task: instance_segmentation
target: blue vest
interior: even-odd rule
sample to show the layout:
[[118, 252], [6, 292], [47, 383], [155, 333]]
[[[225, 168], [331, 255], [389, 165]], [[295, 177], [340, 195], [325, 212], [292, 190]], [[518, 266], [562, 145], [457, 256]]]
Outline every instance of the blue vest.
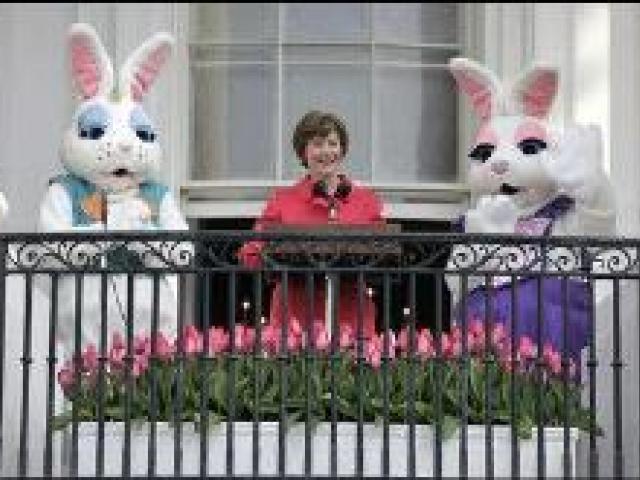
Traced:
[[[50, 180], [49, 185], [57, 183], [63, 186], [71, 198], [72, 204], [72, 222], [73, 226], [89, 225], [95, 222], [83, 208], [83, 201], [88, 197], [96, 193], [97, 189], [95, 185], [73, 174], [64, 174], [55, 177]], [[155, 182], [145, 182], [139, 185], [140, 195], [149, 205], [153, 213], [152, 217], [152, 221], [158, 228], [158, 213], [160, 204], [164, 196], [169, 191], [168, 187]]]

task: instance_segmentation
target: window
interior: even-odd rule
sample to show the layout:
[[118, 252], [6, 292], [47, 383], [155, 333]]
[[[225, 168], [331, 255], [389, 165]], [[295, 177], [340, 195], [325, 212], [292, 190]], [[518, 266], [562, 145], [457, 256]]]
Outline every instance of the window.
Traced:
[[240, 201], [263, 200], [270, 186], [299, 177], [303, 171], [291, 147], [290, 140], [295, 123], [307, 111], [313, 108], [332, 110], [343, 116], [347, 122], [352, 142], [347, 159], [349, 172], [354, 178], [374, 185], [384, 194], [405, 193], [438, 185], [444, 190], [455, 190], [458, 177], [458, 141], [457, 96], [453, 80], [444, 67], [449, 58], [459, 54], [459, 5], [446, 3], [428, 4], [282, 4], [261, 3], [257, 4], [193, 4], [190, 11], [191, 25], [190, 59], [192, 87], [191, 180], [204, 184], [223, 198], [231, 186], [237, 201], [238, 187], [242, 192]]
[[[195, 4], [190, 7], [191, 28], [190, 57], [192, 90], [191, 193], [187, 207], [203, 229], [250, 228], [251, 219], [241, 219], [239, 205], [252, 216], [257, 215], [271, 186], [297, 179], [303, 171], [290, 145], [293, 128], [300, 117], [310, 109], [332, 110], [346, 119], [351, 141], [347, 167], [352, 177], [375, 186], [396, 209], [394, 217], [410, 230], [447, 230], [448, 222], [412, 222], [410, 218], [449, 219], [457, 214], [452, 209], [438, 215], [401, 209], [415, 201], [425, 203], [423, 191], [440, 186], [440, 195], [456, 191], [458, 176], [458, 121], [457, 94], [452, 77], [445, 68], [449, 58], [459, 54], [459, 6], [455, 4]], [[430, 318], [436, 288], [432, 278], [422, 275], [418, 280], [423, 293], [418, 308], [420, 318]], [[403, 282], [394, 283], [392, 324], [399, 324], [408, 293]], [[227, 309], [226, 294], [219, 294], [210, 317], [224, 322]], [[236, 302], [251, 295], [252, 282], [239, 276]], [[214, 291], [225, 292], [226, 279], [222, 278]], [[205, 208], [194, 210], [199, 194]], [[447, 301], [443, 317], [448, 320]]]

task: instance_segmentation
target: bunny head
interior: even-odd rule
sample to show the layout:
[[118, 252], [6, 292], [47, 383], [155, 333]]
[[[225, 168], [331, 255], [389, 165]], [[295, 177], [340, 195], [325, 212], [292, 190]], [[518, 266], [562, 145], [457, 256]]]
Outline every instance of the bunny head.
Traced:
[[474, 195], [497, 194], [511, 195], [519, 203], [527, 203], [527, 199], [545, 194], [554, 188], [554, 182], [544, 165], [549, 159], [548, 149], [555, 140], [546, 120], [556, 94], [558, 85], [558, 73], [555, 69], [540, 65], [527, 69], [512, 85], [505, 87], [488, 69], [468, 59], [455, 58], [449, 61], [449, 68], [455, 79], [459, 89], [467, 95], [481, 122], [472, 148], [469, 154], [469, 185]]
[[142, 106], [141, 102], [171, 52], [173, 45], [173, 38], [165, 33], [158, 33], [146, 41], [127, 58], [120, 69], [117, 86], [115, 85], [112, 62], [94, 29], [88, 25], [79, 23], [72, 26], [69, 33], [69, 44], [73, 87], [80, 100], [69, 129], [65, 133], [61, 153], [63, 164], [72, 173], [107, 191], [116, 191], [134, 187], [159, 171], [162, 153], [154, 127]]

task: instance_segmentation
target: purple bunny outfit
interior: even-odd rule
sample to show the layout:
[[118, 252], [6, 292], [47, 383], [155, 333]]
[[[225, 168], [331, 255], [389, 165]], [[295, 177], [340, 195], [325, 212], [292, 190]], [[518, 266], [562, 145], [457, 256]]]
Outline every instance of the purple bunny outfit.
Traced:
[[[541, 286], [541, 346], [549, 342], [559, 353], [564, 351], [564, 322], [567, 318], [566, 339], [567, 353], [579, 365], [580, 352], [589, 342], [589, 331], [592, 324], [592, 292], [591, 285], [578, 279], [568, 279], [561, 277], [530, 277], [518, 279], [516, 287], [516, 305], [515, 328], [516, 338], [527, 335], [535, 344], [538, 338], [539, 292]], [[486, 310], [488, 306], [491, 316], [491, 322], [504, 324], [506, 331], [511, 333], [513, 289], [511, 282], [490, 288], [483, 285], [470, 291], [467, 296], [467, 319], [473, 318], [486, 322]], [[574, 206], [574, 201], [569, 197], [561, 195], [542, 207], [533, 215], [518, 221], [515, 232], [532, 235], [548, 235], [555, 221]], [[456, 315], [460, 324], [462, 306], [460, 301], [456, 309]], [[566, 282], [566, 313], [563, 295], [563, 282]]]

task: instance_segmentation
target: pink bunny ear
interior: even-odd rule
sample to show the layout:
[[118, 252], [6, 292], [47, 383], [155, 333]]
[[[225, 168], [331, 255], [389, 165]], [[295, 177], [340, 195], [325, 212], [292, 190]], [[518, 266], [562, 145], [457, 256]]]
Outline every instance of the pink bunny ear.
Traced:
[[110, 60], [96, 32], [90, 25], [78, 23], [71, 26], [69, 34], [69, 44], [71, 59], [71, 72], [75, 89], [84, 100], [102, 94], [108, 94], [113, 86], [113, 71]]
[[120, 87], [124, 95], [128, 95], [136, 101], [141, 101], [157, 77], [162, 67], [165, 63], [171, 53], [174, 42], [172, 37], [168, 34], [164, 33], [158, 33], [149, 39], [130, 55], [121, 68], [120, 77]]
[[448, 68], [454, 77], [459, 89], [469, 97], [475, 111], [482, 120], [486, 120], [492, 115], [496, 114], [498, 96], [500, 87], [497, 79], [491, 72], [482, 66], [468, 59], [462, 58], [454, 58], [449, 61]]
[[523, 74], [514, 84], [512, 91], [512, 97], [520, 106], [525, 115], [541, 119], [546, 118], [549, 113], [557, 92], [558, 86], [558, 70], [551, 67], [541, 66], [534, 66], [523, 73]]

